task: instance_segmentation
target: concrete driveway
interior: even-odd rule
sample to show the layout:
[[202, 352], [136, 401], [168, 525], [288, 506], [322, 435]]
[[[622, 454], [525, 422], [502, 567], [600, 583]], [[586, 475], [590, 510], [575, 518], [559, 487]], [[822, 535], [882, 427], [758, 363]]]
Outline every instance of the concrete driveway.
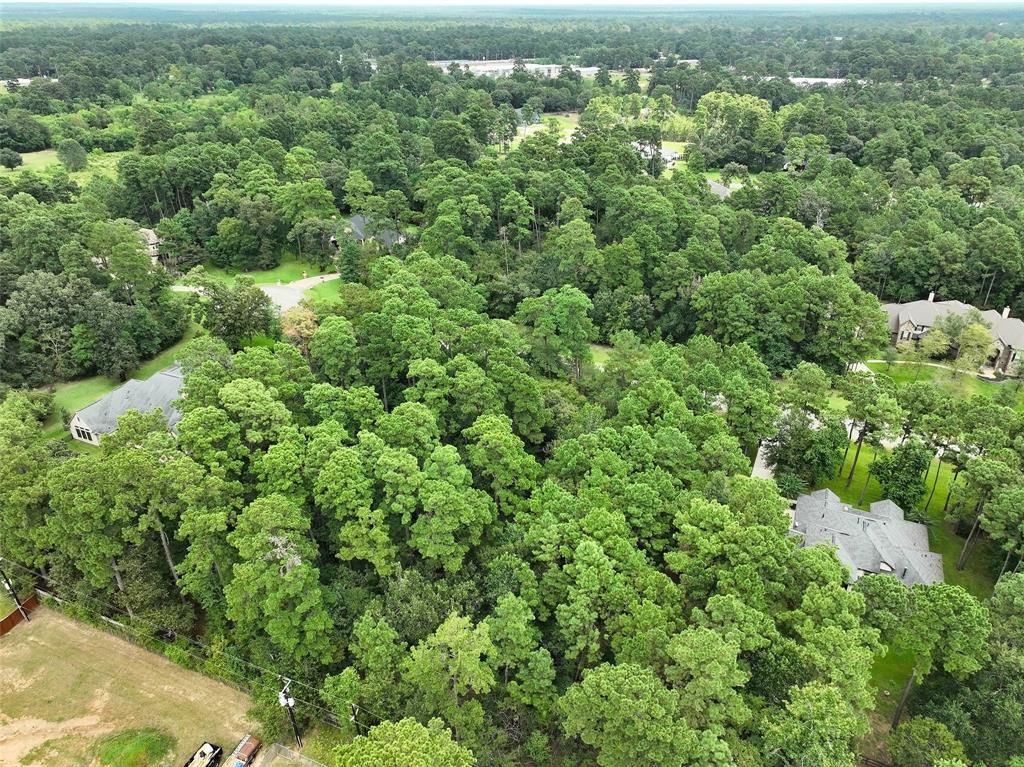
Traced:
[[257, 285], [271, 300], [278, 308], [282, 312], [294, 307], [300, 303], [307, 290], [323, 282], [331, 281], [340, 278], [340, 274], [334, 273], [304, 278], [288, 283], [273, 283]]

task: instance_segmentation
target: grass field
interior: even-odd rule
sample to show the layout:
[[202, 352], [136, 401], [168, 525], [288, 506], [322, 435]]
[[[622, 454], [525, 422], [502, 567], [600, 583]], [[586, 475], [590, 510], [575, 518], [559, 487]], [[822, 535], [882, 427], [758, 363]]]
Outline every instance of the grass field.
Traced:
[[43, 607], [32, 616], [32, 622], [19, 624], [0, 644], [0, 765], [63, 767], [102, 765], [113, 767], [152, 767], [181, 765], [204, 739], [230, 748], [253, 727], [245, 715], [250, 704], [247, 695], [199, 674], [181, 668], [165, 658]]
[[151, 728], [126, 731], [100, 739], [96, 746], [96, 761], [104, 767], [146, 767], [160, 762], [175, 745], [175, 739], [166, 732]]
[[593, 363], [596, 368], [603, 369], [611, 353], [611, 347], [604, 344], [592, 343], [590, 346]]
[[[44, 436], [51, 438], [57, 437], [66, 432], [61, 416], [62, 410], [70, 414], [93, 402], [119, 386], [123, 383], [107, 376], [92, 376], [92, 377], [61, 383], [54, 386], [54, 403], [52, 412], [44, 427]], [[196, 335], [198, 327], [193, 325], [180, 341], [138, 367], [129, 377], [145, 380], [173, 363], [182, 346]], [[75, 445], [82, 444], [75, 442], [68, 437], [68, 441]]]
[[[90, 155], [87, 166], [82, 170], [70, 173], [70, 177], [82, 186], [94, 177], [102, 175], [111, 177], [115, 175], [117, 162], [128, 152], [112, 152], [94, 156]], [[17, 174], [26, 170], [42, 173], [55, 168], [62, 167], [58, 159], [56, 150], [50, 149], [22, 154], [23, 164], [15, 169], [0, 168], [0, 176]]]
[[205, 265], [204, 269], [207, 275], [228, 285], [232, 285], [236, 277], [242, 274], [253, 278], [257, 284], [282, 282], [286, 283], [302, 279], [305, 272], [307, 277], [323, 274], [332, 270], [322, 270], [316, 264], [298, 260], [296, 254], [290, 251], [284, 251], [281, 264], [273, 269], [249, 272], [242, 272]]
[[313, 286], [305, 291], [304, 297], [313, 300], [326, 300], [338, 298], [339, 292], [339, 286], [342, 284], [340, 280], [332, 280], [334, 281], [323, 282]]
[[977, 395], [992, 397], [1006, 388], [1017, 389], [1016, 409], [1024, 409], [1024, 387], [1016, 381], [990, 381], [979, 379], [976, 375], [966, 372], [954, 377], [950, 369], [926, 365], [917, 365], [910, 363], [899, 363], [888, 366], [882, 362], [868, 362], [867, 367], [873, 371], [890, 376], [898, 386], [917, 381], [930, 383], [953, 396], [966, 397]]

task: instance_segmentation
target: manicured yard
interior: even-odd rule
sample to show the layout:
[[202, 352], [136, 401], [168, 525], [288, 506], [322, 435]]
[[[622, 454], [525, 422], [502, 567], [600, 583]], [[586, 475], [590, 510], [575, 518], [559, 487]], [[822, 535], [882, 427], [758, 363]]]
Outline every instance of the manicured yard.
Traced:
[[[945, 581], [962, 587], [980, 599], [986, 599], [991, 595], [996, 575], [1001, 564], [999, 552], [987, 539], [981, 538], [963, 571], [956, 570], [956, 563], [965, 540], [954, 532], [954, 526], [943, 518], [942, 510], [952, 473], [952, 467], [934, 460], [927, 484], [929, 494], [937, 466], [941, 468], [936, 491], [926, 510], [929, 528], [929, 548], [942, 556]], [[886, 655], [876, 659], [872, 669], [872, 681], [877, 691], [876, 711], [872, 718], [873, 731], [862, 744], [862, 752], [870, 756], [878, 756], [901, 693], [913, 666], [913, 656], [897, 647], [890, 647]], [[846, 488], [846, 477], [853, 462], [856, 447], [852, 445], [840, 476], [825, 484], [846, 503], [856, 506], [864, 480], [875, 455], [868, 446], [863, 449], [850, 486]], [[881, 488], [873, 478], [869, 477], [862, 508], [867, 509], [870, 503], [882, 498]], [[920, 503], [929, 499], [927, 493]]]
[[[979, 598], [986, 598], [991, 595], [995, 578], [1001, 564], [999, 553], [984, 537], [979, 542], [963, 571], [957, 571], [955, 565], [965, 540], [954, 533], [954, 525], [944, 519], [942, 510], [952, 473], [952, 467], [943, 462], [935, 494], [926, 510], [929, 527], [929, 542], [931, 550], [941, 554], [943, 558], [944, 574], [946, 582], [960, 585]], [[861, 488], [875, 454], [870, 447], [864, 447], [850, 486], [846, 488], [846, 478], [855, 454], [855, 446], [851, 445], [841, 476], [824, 485], [832, 490], [846, 503], [857, 506]], [[882, 499], [882, 490], [873, 477], [869, 477], [862, 508], [867, 508], [870, 503]], [[927, 481], [929, 494], [938, 461], [933, 461], [933, 466]], [[926, 493], [922, 503], [929, 497]]]
[[334, 281], [323, 282], [313, 286], [305, 291], [304, 297], [313, 300], [328, 300], [338, 298], [339, 292], [339, 288], [342, 283], [339, 279]]
[[1024, 409], [1024, 387], [1016, 381], [1005, 381], [999, 382], [980, 379], [967, 371], [954, 378], [951, 369], [929, 365], [918, 365], [908, 362], [898, 363], [888, 366], [883, 362], [867, 362], [867, 367], [877, 373], [888, 375], [899, 385], [917, 381], [930, 383], [954, 396], [967, 397], [978, 395], [993, 397], [1005, 387], [1017, 389], [1017, 409]]
[[[54, 388], [54, 403], [52, 412], [45, 425], [44, 435], [48, 438], [55, 438], [66, 432], [62, 416], [62, 410], [70, 415], [118, 387], [123, 382], [104, 376], [91, 377], [57, 384]], [[172, 365], [181, 347], [196, 335], [197, 326], [192, 326], [178, 343], [170, 347], [137, 368], [129, 377], [140, 379], [147, 379], [157, 372]], [[83, 444], [72, 441], [68, 436], [68, 441], [75, 446]], [[84, 444], [82, 448], [89, 449]]]
[[333, 270], [322, 270], [316, 264], [306, 261], [299, 261], [295, 253], [286, 250], [283, 255], [281, 264], [271, 269], [251, 272], [242, 272], [210, 266], [204, 266], [207, 275], [225, 283], [230, 286], [240, 273], [253, 278], [257, 284], [274, 283], [279, 282], [286, 283], [301, 279], [305, 276], [314, 276], [326, 273]]

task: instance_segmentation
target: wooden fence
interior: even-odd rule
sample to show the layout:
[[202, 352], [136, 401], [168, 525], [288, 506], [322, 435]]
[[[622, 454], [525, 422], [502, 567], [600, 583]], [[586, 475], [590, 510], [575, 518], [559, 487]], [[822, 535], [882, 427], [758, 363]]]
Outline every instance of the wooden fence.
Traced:
[[[23, 616], [20, 610], [15, 607], [12, 612], [0, 621], [0, 636], [3, 636], [24, 620]], [[25, 610], [29, 614], [39, 606], [39, 598], [34, 592], [30, 597], [22, 602], [22, 605]]]

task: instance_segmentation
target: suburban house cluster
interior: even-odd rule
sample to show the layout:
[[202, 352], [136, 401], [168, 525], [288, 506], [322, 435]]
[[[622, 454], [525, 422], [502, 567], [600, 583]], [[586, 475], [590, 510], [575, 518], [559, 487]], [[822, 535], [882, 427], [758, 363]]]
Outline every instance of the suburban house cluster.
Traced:
[[101, 437], [116, 430], [119, 417], [132, 410], [142, 413], [148, 413], [160, 409], [167, 420], [168, 426], [173, 432], [182, 414], [173, 406], [179, 396], [183, 381], [180, 366], [176, 364], [155, 374], [146, 380], [130, 379], [113, 391], [75, 413], [69, 424], [70, 433], [74, 439], [94, 445], [99, 445]]
[[[935, 301], [934, 291], [927, 299], [904, 303], [888, 303], [881, 307], [888, 315], [892, 343], [918, 340], [930, 330], [939, 318], [952, 314], [964, 315], [976, 308], [959, 301]], [[1020, 352], [1024, 350], [1024, 321], [1010, 316], [1010, 308], [1006, 307], [1001, 313], [994, 310], [981, 311], [981, 315], [989, 330], [995, 351], [989, 362], [994, 369], [1004, 372], [1018, 361]]]
[[942, 556], [929, 550], [927, 526], [905, 520], [904, 511], [889, 499], [871, 503], [869, 513], [844, 504], [831, 490], [824, 489], [797, 498], [790, 534], [802, 536], [802, 545], [830, 545], [834, 547], [840, 560], [849, 570], [851, 583], [868, 574], [888, 574], [901, 580], [906, 586], [943, 582]]

